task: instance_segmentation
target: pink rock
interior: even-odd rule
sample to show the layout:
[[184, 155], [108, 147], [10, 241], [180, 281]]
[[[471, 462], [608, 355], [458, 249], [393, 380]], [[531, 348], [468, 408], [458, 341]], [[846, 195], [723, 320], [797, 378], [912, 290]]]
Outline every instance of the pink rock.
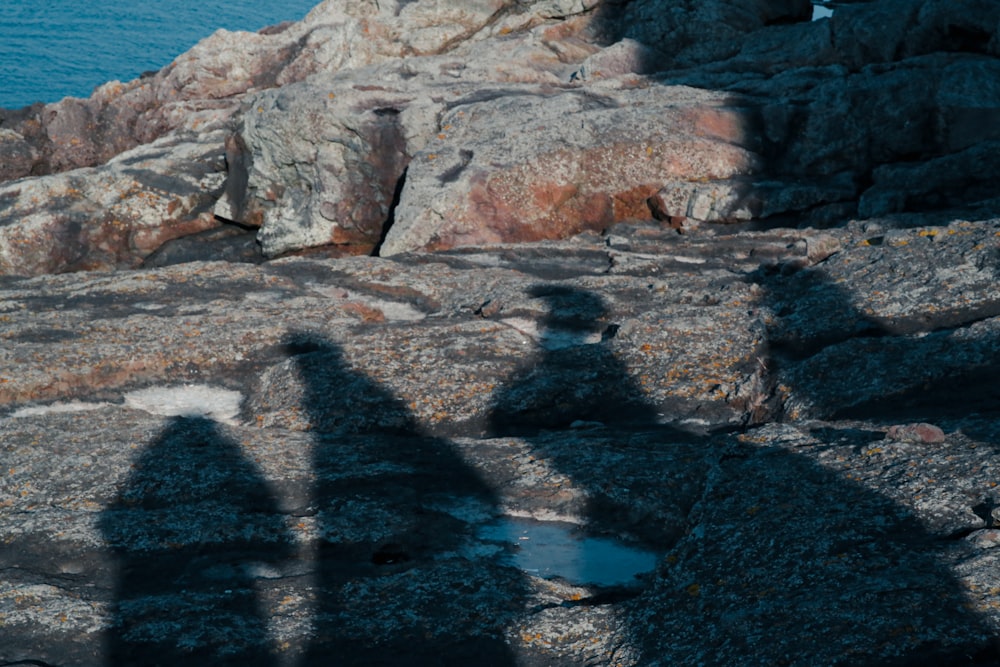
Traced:
[[[221, 191], [225, 177], [221, 160], [213, 148], [196, 142], [172, 142], [167, 138], [147, 146], [139, 147], [104, 166], [49, 175], [0, 185], [0, 202], [4, 202], [0, 220], [0, 275], [34, 275], [85, 270], [110, 270], [136, 267], [166, 241], [220, 226], [210, 210]], [[215, 133], [216, 140], [222, 142], [223, 134]]]
[[891, 426], [886, 433], [887, 439], [905, 442], [914, 442], [932, 444], [941, 443], [945, 441], [945, 433], [938, 427], [928, 423], [913, 423], [915, 424], [897, 425]]
[[682, 87], [644, 86], [641, 79], [627, 77], [573, 92], [550, 89], [508, 89], [504, 95], [487, 101], [456, 102], [441, 121], [440, 133], [411, 161], [394, 224], [382, 245], [382, 255], [442, 249], [484, 243], [532, 241], [563, 238], [587, 230], [600, 231], [622, 220], [652, 217], [650, 198], [672, 181], [685, 188], [691, 183], [707, 183], [752, 173], [759, 167], [759, 158], [747, 145], [753, 143], [742, 110], [730, 107], [724, 94]]

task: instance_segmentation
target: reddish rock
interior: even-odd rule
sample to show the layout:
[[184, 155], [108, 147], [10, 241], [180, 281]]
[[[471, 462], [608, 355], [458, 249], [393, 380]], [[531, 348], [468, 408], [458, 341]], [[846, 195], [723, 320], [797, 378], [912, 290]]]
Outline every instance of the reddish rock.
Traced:
[[[222, 155], [191, 137], [188, 143], [176, 135], [126, 153], [106, 165], [20, 181], [0, 186], [0, 275], [33, 275], [83, 270], [136, 268], [166, 241], [220, 226], [210, 210], [220, 193], [225, 177]], [[215, 133], [216, 142], [222, 140], [222, 133]]]
[[886, 435], [887, 439], [905, 442], [914, 442], [932, 444], [937, 444], [945, 442], [945, 433], [938, 427], [928, 423], [917, 423], [913, 424], [897, 425], [892, 426], [887, 430]]
[[652, 217], [650, 198], [669, 182], [704, 183], [754, 173], [760, 166], [746, 112], [729, 106], [727, 96], [681, 87], [644, 86], [639, 79], [620, 79], [581, 90], [509, 90], [505, 96], [486, 102], [457, 100], [440, 124], [441, 133], [413, 158], [394, 223], [381, 249], [384, 255], [416, 250], [435, 250], [482, 243], [530, 241], [563, 238], [587, 230], [600, 231], [623, 220]]

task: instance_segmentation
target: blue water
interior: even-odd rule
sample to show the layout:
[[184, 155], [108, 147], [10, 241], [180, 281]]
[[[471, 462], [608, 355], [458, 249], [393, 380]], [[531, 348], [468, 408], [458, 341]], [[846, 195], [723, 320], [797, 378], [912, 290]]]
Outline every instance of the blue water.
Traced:
[[578, 534], [574, 525], [557, 522], [541, 522], [511, 517], [507, 517], [485, 526], [479, 531], [479, 537], [486, 541], [500, 543], [508, 547], [508, 557], [516, 567], [536, 576], [547, 578], [559, 577], [574, 585], [627, 586], [638, 583], [638, 577], [655, 569], [660, 556], [652, 551], [627, 544], [613, 538], [593, 537]]
[[321, 0], [139, 0], [0, 0], [0, 107], [17, 108], [37, 101], [52, 102], [67, 96], [88, 97], [95, 87], [110, 80], [130, 81], [146, 71], [158, 70], [218, 28], [255, 31], [269, 25], [302, 18]]

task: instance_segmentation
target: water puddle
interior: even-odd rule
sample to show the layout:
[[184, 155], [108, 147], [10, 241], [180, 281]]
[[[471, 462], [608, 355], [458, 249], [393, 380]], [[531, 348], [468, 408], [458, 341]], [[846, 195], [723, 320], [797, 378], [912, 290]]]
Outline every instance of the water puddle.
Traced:
[[659, 559], [658, 553], [636, 547], [612, 538], [588, 537], [580, 533], [579, 528], [573, 524], [557, 522], [542, 522], [516, 518], [505, 518], [486, 525], [478, 533], [480, 539], [502, 545], [515, 566], [530, 574], [544, 578], [561, 578], [574, 585], [625, 586], [639, 584], [637, 576], [654, 570]]
[[819, 2], [814, 2], [813, 7], [812, 20], [815, 21], [824, 18], [830, 18], [833, 14], [833, 8], [826, 6], [823, 3], [827, 0], [822, 0]]

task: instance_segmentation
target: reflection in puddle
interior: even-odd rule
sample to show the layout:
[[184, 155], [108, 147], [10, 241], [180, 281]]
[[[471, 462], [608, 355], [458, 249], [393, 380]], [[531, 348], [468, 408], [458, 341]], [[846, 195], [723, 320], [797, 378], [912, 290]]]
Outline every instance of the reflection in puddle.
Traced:
[[577, 525], [557, 522], [542, 522], [513, 518], [504, 518], [484, 526], [479, 532], [479, 539], [504, 544], [515, 566], [527, 573], [544, 578], [559, 577], [574, 585], [625, 586], [638, 583], [637, 576], [653, 570], [659, 558], [655, 552], [631, 546], [611, 538], [586, 537], [580, 534]]

